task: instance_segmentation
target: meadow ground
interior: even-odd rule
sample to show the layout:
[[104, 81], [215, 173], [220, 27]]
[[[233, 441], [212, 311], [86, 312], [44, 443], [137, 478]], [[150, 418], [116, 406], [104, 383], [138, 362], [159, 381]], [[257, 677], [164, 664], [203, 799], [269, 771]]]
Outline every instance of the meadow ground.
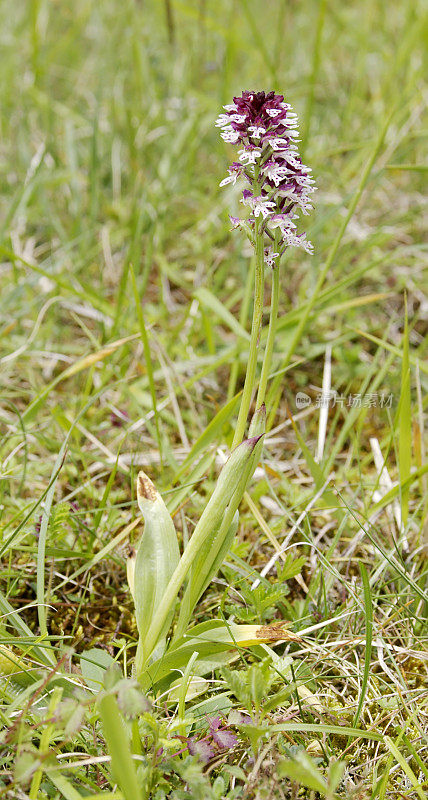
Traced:
[[[426, 153], [423, 3], [229, 0], [73, 0], [31, 0], [1, 5], [0, 280], [1, 445], [1, 669], [0, 797], [15, 798], [334, 798], [427, 798], [426, 566], [427, 472], [423, 429], [427, 403], [426, 248], [423, 242]], [[212, 669], [200, 695], [187, 699], [185, 690], [148, 689], [149, 706], [133, 683], [124, 683], [120, 706], [133, 736], [115, 736], [96, 702], [97, 682], [113, 657], [130, 677], [137, 633], [126, 575], [127, 546], [141, 531], [135, 495], [135, 475], [143, 467], [164, 495], [183, 543], [190, 537], [231, 441], [247, 357], [252, 298], [252, 256], [239, 231], [230, 231], [229, 215], [238, 209], [238, 188], [218, 188], [234, 153], [213, 125], [222, 105], [244, 89], [272, 89], [283, 92], [300, 116], [303, 154], [317, 181], [316, 207], [306, 225], [314, 256], [291, 250], [281, 265], [280, 313], [267, 406], [270, 427], [259, 466], [242, 503], [238, 534], [221, 570], [196, 607], [193, 624], [216, 618], [263, 625], [286, 621], [298, 640], [284, 644], [236, 648], [229, 669]], [[252, 584], [281, 544], [286, 549], [257, 589]], [[323, 383], [337, 394], [324, 411], [318, 402]], [[132, 788], [130, 750], [137, 768], [138, 793]]]

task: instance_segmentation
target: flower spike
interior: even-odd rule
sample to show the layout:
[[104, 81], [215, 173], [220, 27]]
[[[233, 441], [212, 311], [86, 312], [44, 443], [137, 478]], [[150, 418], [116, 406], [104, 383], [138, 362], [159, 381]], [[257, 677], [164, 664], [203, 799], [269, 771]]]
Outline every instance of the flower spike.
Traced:
[[[313, 252], [312, 244], [306, 239], [306, 234], [296, 234], [294, 220], [299, 210], [305, 216], [312, 210], [311, 196], [315, 189], [314, 181], [311, 176], [311, 169], [302, 163], [298, 150], [298, 129], [297, 116], [281, 95], [276, 95], [274, 91], [266, 92], [243, 91], [241, 97], [235, 97], [233, 104], [224, 105], [225, 112], [218, 117], [216, 125], [221, 128], [221, 136], [226, 142], [239, 145], [238, 158], [228, 169], [228, 176], [222, 180], [220, 186], [236, 183], [237, 179], [243, 176], [250, 185], [251, 189], [244, 189], [241, 202], [250, 209], [251, 215], [244, 223], [254, 231], [257, 217], [262, 216], [264, 230], [270, 240], [275, 238], [274, 229], [279, 229], [281, 238], [278, 243], [279, 255], [289, 246], [302, 247], [308, 254]], [[272, 266], [274, 257], [271, 249], [267, 249], [265, 259], [268, 266]], [[233, 217], [235, 228], [241, 222]]]

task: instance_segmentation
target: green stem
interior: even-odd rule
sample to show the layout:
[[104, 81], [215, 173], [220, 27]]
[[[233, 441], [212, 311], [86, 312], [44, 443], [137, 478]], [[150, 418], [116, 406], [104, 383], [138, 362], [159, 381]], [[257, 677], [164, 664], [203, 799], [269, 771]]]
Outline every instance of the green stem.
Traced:
[[271, 368], [278, 313], [279, 299], [279, 264], [276, 263], [272, 271], [272, 280], [271, 301], [270, 318], [266, 346], [259, 385], [256, 404], [256, 408], [260, 408], [265, 399], [267, 384], [269, 377]]
[[258, 228], [256, 236], [255, 292], [254, 299], [254, 305], [249, 352], [245, 381], [238, 418], [232, 445], [232, 449], [236, 447], [243, 439], [254, 387], [261, 332], [263, 312], [264, 288], [264, 260], [263, 235]]

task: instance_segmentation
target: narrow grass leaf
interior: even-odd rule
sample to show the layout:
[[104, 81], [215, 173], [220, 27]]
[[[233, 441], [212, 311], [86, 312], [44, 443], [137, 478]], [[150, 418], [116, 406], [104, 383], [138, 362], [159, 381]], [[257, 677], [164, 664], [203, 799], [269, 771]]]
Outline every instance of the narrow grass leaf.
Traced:
[[65, 370], [46, 386], [39, 394], [29, 405], [23, 413], [22, 418], [27, 422], [33, 419], [39, 411], [44, 402], [52, 390], [61, 382], [75, 375], [97, 363], [104, 360], [118, 349], [129, 342], [139, 338], [139, 334], [134, 334], [116, 341], [94, 353], [92, 353], [77, 361]]
[[[60, 773], [56, 773], [51, 770], [46, 770], [49, 780], [61, 794], [64, 800], [81, 800], [85, 795], [80, 794], [74, 787], [71, 782]], [[94, 797], [92, 794], [90, 797]]]
[[[361, 529], [376, 548], [388, 562], [393, 569], [402, 577], [407, 584], [411, 586], [416, 593], [424, 602], [428, 602], [428, 595], [421, 589], [417, 583], [405, 569], [391, 556], [386, 552], [384, 548], [374, 537], [371, 532], [369, 524], [367, 525], [368, 520], [366, 520], [366, 526], [361, 525], [360, 521], [351, 508], [344, 500], [346, 506], [349, 512], [353, 517]], [[426, 471], [428, 471], [428, 464], [426, 467]], [[343, 495], [339, 495], [343, 500]]]
[[354, 727], [324, 724], [300, 723], [289, 722], [283, 723], [275, 724], [266, 729], [266, 733], [283, 732], [303, 732], [311, 733], [328, 734], [379, 741], [383, 740], [382, 734], [375, 731], [360, 729]]
[[47, 623], [47, 613], [45, 593], [45, 555], [48, 527], [49, 521], [56, 483], [62, 465], [64, 461], [67, 443], [67, 438], [66, 438], [57, 456], [52, 472], [49, 489], [47, 493], [43, 509], [37, 549], [37, 561], [36, 590], [39, 626], [42, 636], [48, 636]]
[[404, 530], [407, 523], [409, 507], [409, 486], [406, 482], [410, 476], [411, 466], [412, 442], [412, 433], [410, 372], [409, 361], [409, 339], [407, 309], [407, 303], [406, 301], [405, 320], [402, 349], [403, 355], [402, 360], [401, 383], [401, 388], [398, 414], [399, 436], [398, 448], [400, 483], [402, 487], [401, 494], [401, 506], [402, 524]]
[[410, 766], [396, 745], [389, 736], [385, 735], [384, 737], [384, 741], [388, 749], [402, 769], [412, 785], [421, 800], [427, 800], [427, 796]]
[[403, 490], [409, 487], [416, 481], [428, 473], [428, 464], [425, 464], [420, 468], [411, 472], [410, 476], [402, 482], [401, 481], [370, 507], [370, 511], [369, 513], [370, 517], [375, 515], [379, 511], [391, 503]]
[[213, 449], [207, 451], [191, 469], [187, 476], [186, 482], [179, 488], [173, 491], [171, 496], [166, 498], [166, 504], [171, 514], [174, 515], [182, 504], [188, 500], [193, 489], [209, 471], [214, 463], [216, 455], [215, 450]]
[[407, 736], [403, 735], [403, 740], [408, 750], [418, 765], [421, 770], [424, 774], [428, 783], [428, 765], [424, 763], [421, 759], [419, 754]]
[[218, 316], [227, 327], [239, 337], [249, 341], [250, 337], [248, 333], [232, 314], [228, 311], [224, 304], [207, 289], [204, 287], [199, 287], [194, 293], [194, 295], [206, 309]]
[[[366, 331], [356, 328], [355, 332], [373, 342], [381, 346], [401, 359], [403, 359], [403, 351], [398, 347]], [[423, 356], [420, 361], [418, 361], [418, 355], [409, 355], [408, 360], [414, 367], [419, 363], [420, 370], [426, 374], [428, 374], [428, 363], [425, 363]]]
[[272, 82], [276, 83], [276, 66], [275, 62], [271, 57], [270, 48], [266, 46], [263, 36], [260, 31], [257, 19], [255, 17], [248, 0], [240, 0], [240, 4], [254, 38], [254, 40], [259, 50], [263, 60], [270, 73]]
[[364, 671], [361, 686], [358, 705], [353, 722], [353, 726], [356, 727], [360, 717], [363, 707], [367, 691], [370, 670], [372, 650], [373, 614], [371, 591], [368, 575], [364, 564], [360, 561], [359, 566], [363, 584], [366, 634], [365, 649]]
[[[323, 468], [315, 460], [299, 430], [290, 412], [289, 414], [289, 418], [299, 445], [301, 448], [309, 470], [314, 481], [316, 489], [319, 491], [326, 482], [325, 474]], [[337, 498], [331, 490], [326, 489], [323, 495], [325, 501], [340, 514], [340, 509], [337, 508], [338, 505]]]
[[99, 707], [103, 730], [111, 760], [112, 773], [124, 795], [125, 800], [143, 800], [143, 796], [137, 776], [136, 769], [132, 757], [129, 739], [124, 720], [120, 712], [116, 698], [112, 695], [105, 695], [99, 702]]
[[22, 638], [28, 641], [29, 645], [29, 651], [31, 648], [31, 653], [37, 656], [45, 664], [53, 665], [54, 663], [49, 644], [44, 647], [39, 645], [45, 637], [35, 637], [32, 630], [30, 629], [22, 618], [18, 610], [13, 608], [5, 596], [0, 591], [0, 611], [3, 617], [3, 623], [6, 621], [15, 628]]
[[281, 761], [278, 765], [278, 774], [282, 777], [287, 777], [291, 780], [301, 784], [303, 786], [317, 792], [325, 797], [328, 791], [328, 786], [323, 776], [312, 759], [305, 752], [299, 752], [294, 759], [289, 759]]
[[134, 271], [131, 263], [130, 268], [131, 280], [136, 307], [138, 320], [143, 347], [149, 384], [149, 388], [151, 397], [155, 421], [156, 435], [159, 451], [161, 464], [162, 466], [162, 440], [160, 432], [160, 425], [157, 404], [156, 390], [154, 381], [153, 368], [147, 331], [144, 316], [142, 305], [139, 295]]
[[322, 50], [322, 36], [326, 13], [326, 0], [318, 0], [318, 10], [315, 37], [313, 49], [311, 71], [309, 81], [309, 86], [306, 103], [304, 118], [304, 123], [302, 133], [302, 140], [301, 149], [303, 157], [309, 137], [315, 94], [315, 89], [318, 76]]
[[240, 394], [237, 394], [219, 410], [215, 416], [197, 439], [193, 446], [174, 476], [173, 481], [174, 483], [178, 481], [186, 470], [193, 464], [198, 457], [216, 438], [220, 436], [222, 429], [225, 424], [232, 416], [236, 407]]
[[95, 536], [99, 526], [112, 487], [117, 471], [119, 457], [119, 453], [116, 460], [116, 461], [111, 471], [101, 499], [100, 505], [94, 518], [93, 529], [93, 535]]

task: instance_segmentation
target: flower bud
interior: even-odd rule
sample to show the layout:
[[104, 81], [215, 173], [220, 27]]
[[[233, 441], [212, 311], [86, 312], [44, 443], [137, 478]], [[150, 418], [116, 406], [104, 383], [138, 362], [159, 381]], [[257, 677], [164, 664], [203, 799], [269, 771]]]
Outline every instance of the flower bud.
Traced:
[[255, 412], [252, 418], [249, 429], [249, 437], [259, 436], [264, 434], [266, 429], [266, 407], [264, 402]]

